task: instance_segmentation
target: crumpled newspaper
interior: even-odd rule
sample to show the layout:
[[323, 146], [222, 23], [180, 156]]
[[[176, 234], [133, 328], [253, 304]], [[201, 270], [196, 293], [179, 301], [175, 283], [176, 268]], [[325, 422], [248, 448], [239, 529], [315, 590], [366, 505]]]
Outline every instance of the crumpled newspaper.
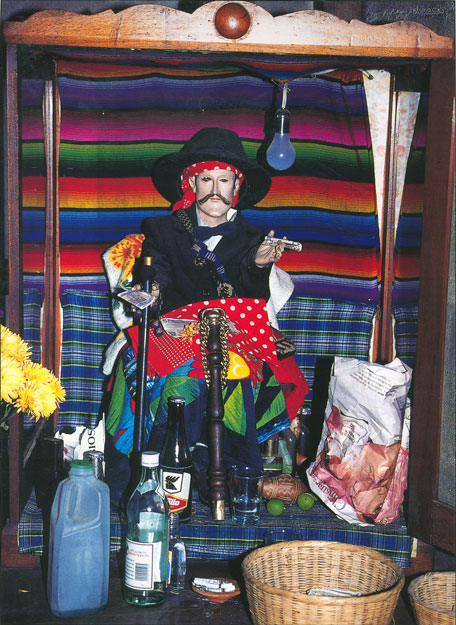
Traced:
[[329, 389], [329, 394], [322, 434], [316, 458], [307, 471], [310, 489], [341, 518], [355, 524], [390, 523], [398, 517], [407, 483], [407, 475], [410, 417], [410, 402], [407, 396], [410, 387], [412, 370], [398, 358], [386, 365], [371, 363], [355, 359], [336, 357], [334, 363]]

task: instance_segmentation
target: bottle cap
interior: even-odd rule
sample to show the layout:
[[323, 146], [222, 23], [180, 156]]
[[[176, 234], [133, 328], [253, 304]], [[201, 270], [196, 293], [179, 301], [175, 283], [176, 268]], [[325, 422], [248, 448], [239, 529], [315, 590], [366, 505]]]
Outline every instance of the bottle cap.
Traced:
[[83, 460], [77, 459], [79, 460], [72, 460], [70, 463], [70, 467], [72, 468], [93, 469], [93, 466], [91, 462], [87, 460]]
[[142, 452], [141, 459], [141, 463], [143, 466], [150, 467], [154, 467], [159, 465], [159, 453], [157, 452]]

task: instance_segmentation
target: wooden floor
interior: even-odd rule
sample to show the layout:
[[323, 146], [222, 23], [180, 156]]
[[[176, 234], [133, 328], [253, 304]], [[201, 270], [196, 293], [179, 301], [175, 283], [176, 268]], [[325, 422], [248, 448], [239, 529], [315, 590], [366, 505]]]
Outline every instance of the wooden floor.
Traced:
[[[212, 603], [191, 591], [189, 584], [194, 576], [222, 576], [233, 577], [242, 583], [242, 575], [237, 561], [193, 560], [188, 561], [187, 582], [188, 588], [177, 596], [170, 596], [164, 605], [153, 608], [136, 608], [128, 605], [123, 601], [121, 579], [116, 559], [113, 555], [111, 563], [110, 585], [108, 606], [93, 615], [77, 618], [55, 618], [50, 611], [45, 596], [41, 568], [39, 564], [33, 568], [4, 568], [1, 573], [1, 613], [0, 624], [5, 625], [44, 625], [61, 623], [59, 625], [141, 625], [253, 625], [244, 593], [223, 604]], [[408, 605], [406, 590], [403, 592], [394, 615], [393, 625], [417, 625]]]

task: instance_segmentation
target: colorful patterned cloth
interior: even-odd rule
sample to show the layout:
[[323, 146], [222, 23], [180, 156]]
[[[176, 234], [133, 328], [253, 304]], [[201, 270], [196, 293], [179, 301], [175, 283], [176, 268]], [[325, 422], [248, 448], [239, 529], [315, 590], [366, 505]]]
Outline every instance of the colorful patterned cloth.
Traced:
[[[201, 356], [201, 341], [198, 323], [198, 312], [203, 306], [223, 308], [231, 325], [227, 335], [227, 347], [230, 358], [226, 388], [223, 393], [225, 413], [224, 459], [228, 467], [231, 460], [261, 467], [262, 463], [257, 442], [261, 443], [275, 433], [289, 426], [289, 419], [281, 389], [272, 371], [280, 367], [264, 301], [245, 298], [231, 298], [188, 305], [164, 316], [163, 320], [185, 321], [184, 327], [193, 331], [176, 336], [165, 334], [157, 338], [150, 330], [149, 340], [147, 392], [145, 423], [146, 439], [154, 435], [154, 425], [164, 425], [167, 420], [167, 397], [180, 394], [186, 401], [186, 430], [190, 445], [193, 449], [201, 444], [208, 445], [206, 415], [207, 389]], [[114, 441], [116, 448], [124, 454], [130, 454], [133, 441], [134, 417], [134, 399], [136, 388], [136, 354], [138, 327], [133, 327], [128, 332], [132, 346], [123, 351], [122, 364], [116, 371], [106, 426]], [[306, 392], [299, 390], [303, 401]]]

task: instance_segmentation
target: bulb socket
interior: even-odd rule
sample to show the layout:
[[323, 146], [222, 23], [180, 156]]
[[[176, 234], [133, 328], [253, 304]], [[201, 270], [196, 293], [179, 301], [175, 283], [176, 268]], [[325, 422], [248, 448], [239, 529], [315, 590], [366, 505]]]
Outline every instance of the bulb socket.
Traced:
[[276, 111], [273, 124], [275, 133], [280, 133], [281, 135], [285, 134], [289, 134], [290, 128], [290, 114], [288, 110], [289, 109], [281, 108]]

